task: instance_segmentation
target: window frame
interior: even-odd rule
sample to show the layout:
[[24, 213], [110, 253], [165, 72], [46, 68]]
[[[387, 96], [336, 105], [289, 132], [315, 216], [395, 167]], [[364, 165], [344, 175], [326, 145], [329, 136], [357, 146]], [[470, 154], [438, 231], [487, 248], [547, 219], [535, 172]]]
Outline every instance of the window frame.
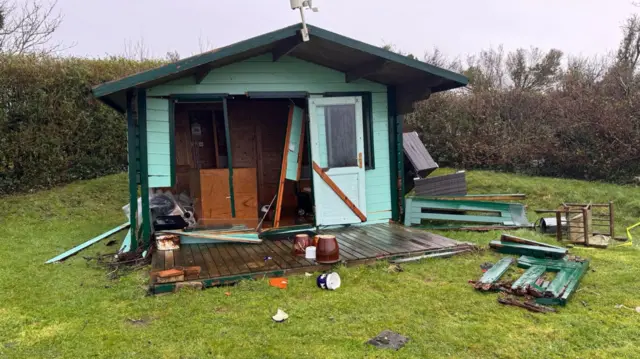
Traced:
[[371, 170], [375, 169], [374, 141], [373, 126], [373, 115], [372, 92], [325, 92], [322, 97], [337, 97], [358, 96], [362, 98], [362, 110], [363, 126], [365, 161], [365, 170]]

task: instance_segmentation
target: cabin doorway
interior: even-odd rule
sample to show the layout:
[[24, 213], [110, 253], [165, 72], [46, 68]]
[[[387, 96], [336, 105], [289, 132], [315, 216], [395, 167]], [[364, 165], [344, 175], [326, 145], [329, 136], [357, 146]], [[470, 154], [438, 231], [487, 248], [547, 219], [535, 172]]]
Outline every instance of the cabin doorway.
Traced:
[[[193, 201], [199, 227], [207, 228], [244, 225], [249, 228], [255, 228], [264, 216], [262, 228], [281, 227], [303, 224], [316, 224], [312, 190], [307, 108], [306, 99], [252, 99], [243, 96], [227, 99], [225, 109], [223, 102], [175, 103], [174, 108], [175, 150], [175, 183], [171, 192], [188, 194]], [[292, 121], [293, 108], [298, 121]], [[225, 124], [225, 110], [228, 119]], [[287, 135], [293, 131], [296, 135]], [[270, 211], [264, 210], [270, 205]]]

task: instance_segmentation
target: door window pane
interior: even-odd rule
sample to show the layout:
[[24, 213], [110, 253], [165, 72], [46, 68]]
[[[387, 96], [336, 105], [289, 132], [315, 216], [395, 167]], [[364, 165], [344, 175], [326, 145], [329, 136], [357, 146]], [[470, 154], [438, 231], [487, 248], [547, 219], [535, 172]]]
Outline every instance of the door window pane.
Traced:
[[357, 167], [357, 146], [355, 105], [331, 105], [325, 107], [326, 138], [327, 144], [328, 163], [329, 168], [344, 167]]

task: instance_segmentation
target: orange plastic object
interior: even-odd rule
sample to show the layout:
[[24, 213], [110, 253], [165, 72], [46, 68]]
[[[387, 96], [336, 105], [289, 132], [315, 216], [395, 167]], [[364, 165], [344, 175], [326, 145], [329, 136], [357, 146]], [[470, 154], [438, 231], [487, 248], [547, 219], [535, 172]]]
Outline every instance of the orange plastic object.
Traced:
[[287, 278], [283, 278], [279, 277], [280, 278], [271, 278], [269, 281], [270, 286], [276, 287], [282, 289], [286, 289], [288, 284], [288, 282]]

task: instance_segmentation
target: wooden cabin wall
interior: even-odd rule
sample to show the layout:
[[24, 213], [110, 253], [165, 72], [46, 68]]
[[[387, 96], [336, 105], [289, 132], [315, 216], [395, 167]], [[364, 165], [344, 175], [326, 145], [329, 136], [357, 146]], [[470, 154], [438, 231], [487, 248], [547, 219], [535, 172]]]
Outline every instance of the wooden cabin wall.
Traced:
[[[289, 108], [289, 101], [263, 100], [229, 100], [228, 105], [229, 120], [233, 168], [242, 168], [253, 167], [257, 168], [258, 194], [258, 201], [260, 206], [269, 204], [277, 192], [280, 176]], [[295, 183], [289, 181], [285, 187], [285, 195], [283, 199], [283, 207], [295, 209], [297, 202], [295, 194]]]
[[[368, 169], [365, 174], [366, 184], [367, 222], [383, 222], [391, 219], [391, 184], [387, 95], [387, 89], [384, 85], [364, 80], [346, 83], [344, 73], [285, 55], [275, 63], [270, 53], [212, 70], [200, 83], [196, 83], [193, 76], [187, 76], [146, 90], [149, 96], [168, 96], [174, 94], [206, 94], [227, 93], [233, 95], [243, 95], [252, 91], [306, 91], [312, 96], [321, 96], [326, 92], [371, 92], [372, 96], [373, 133], [375, 162], [375, 169]], [[269, 196], [262, 194], [260, 204]], [[393, 144], [396, 139], [391, 139]]]

